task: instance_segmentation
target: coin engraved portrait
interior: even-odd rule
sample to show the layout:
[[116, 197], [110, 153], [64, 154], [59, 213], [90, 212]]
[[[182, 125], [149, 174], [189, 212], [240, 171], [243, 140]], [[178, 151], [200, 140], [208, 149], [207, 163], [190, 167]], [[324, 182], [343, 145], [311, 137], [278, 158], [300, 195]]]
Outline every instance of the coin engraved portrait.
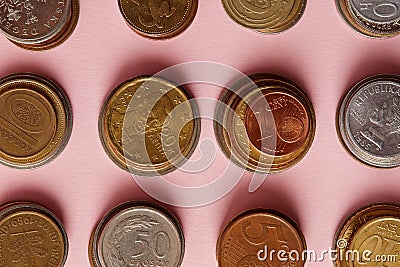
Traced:
[[172, 6], [170, 0], [131, 0], [136, 4], [139, 9], [139, 20], [142, 25], [146, 27], [156, 27], [161, 29], [164, 28], [164, 20], [172, 16], [176, 12], [176, 7]]

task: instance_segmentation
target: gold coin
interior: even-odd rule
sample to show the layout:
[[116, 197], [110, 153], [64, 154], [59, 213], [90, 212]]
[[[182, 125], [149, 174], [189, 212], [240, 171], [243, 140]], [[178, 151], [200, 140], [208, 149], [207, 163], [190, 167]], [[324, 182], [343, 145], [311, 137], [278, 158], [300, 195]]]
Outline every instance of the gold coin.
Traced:
[[[238, 215], [228, 224], [219, 237], [217, 245], [217, 261], [219, 267], [256, 266], [260, 266], [264, 267], [271, 266], [285, 266], [300, 267], [304, 266], [305, 260], [301, 257], [306, 248], [306, 243], [303, 235], [294, 221], [287, 216], [274, 210], [254, 209]], [[289, 254], [292, 251], [297, 251], [299, 256], [297, 259], [291, 258]], [[279, 251], [281, 259], [277, 257]], [[270, 253], [274, 251], [275, 255]]]
[[312, 105], [308, 98], [296, 84], [284, 77], [272, 74], [254, 74], [248, 78], [237, 81], [233, 86], [222, 95], [220, 99], [221, 104], [217, 107], [214, 127], [217, 140], [224, 153], [236, 164], [250, 171], [264, 173], [273, 173], [282, 171], [293, 166], [303, 158], [311, 146], [315, 131], [315, 117]]
[[373, 204], [366, 207], [362, 208], [351, 215], [341, 224], [337, 231], [333, 246], [338, 252], [337, 257], [335, 261], [335, 266], [340, 267], [353, 267], [354, 263], [349, 260], [346, 256], [351, 248], [351, 244], [354, 244], [354, 240], [360, 231], [364, 226], [369, 225], [369, 222], [373, 222], [375, 219], [387, 217], [391, 217], [400, 218], [400, 206], [398, 205], [387, 203], [376, 203], [378, 204]]
[[189, 93], [182, 87], [176, 85], [162, 78], [156, 77], [142, 76], [127, 81], [118, 86], [109, 96], [103, 106], [99, 121], [99, 131], [102, 144], [110, 158], [121, 168], [137, 175], [149, 176], [169, 173], [183, 164], [193, 152], [197, 144], [200, 131], [200, 122], [196, 104]]
[[366, 264], [370, 264], [370, 266], [378, 266], [378, 261], [381, 260], [385, 267], [398, 267], [400, 243], [400, 217], [387, 216], [385, 217], [375, 218], [362, 225], [355, 234], [349, 245], [349, 250], [356, 251], [359, 253], [348, 260], [352, 266], [357, 267], [365, 266]]
[[54, 214], [39, 205], [27, 202], [10, 203], [0, 208], [0, 266], [48, 266], [61, 267], [65, 264], [68, 252], [68, 240], [64, 229], [61, 223]]
[[13, 74], [0, 80], [0, 162], [11, 167], [20, 168], [32, 168], [40, 166], [50, 161], [60, 154], [65, 147], [69, 139], [72, 128], [72, 113], [70, 104], [66, 95], [60, 87], [55, 83], [37, 75], [29, 74]]
[[243, 26], [257, 31], [261, 33], [270, 33], [270, 34], [282, 32], [294, 26], [300, 19], [304, 12], [306, 5], [306, 0], [289, 0], [267, 1], [249, 0], [251, 1], [237, 0], [222, 0], [224, 8], [227, 13], [234, 21]]
[[156, 0], [145, 1], [139, 0], [119, 0], [120, 10], [126, 21], [131, 28], [139, 34], [146, 37], [156, 39], [164, 39], [173, 37], [181, 33], [191, 25], [197, 11], [198, 0], [165, 0], [160, 2]]

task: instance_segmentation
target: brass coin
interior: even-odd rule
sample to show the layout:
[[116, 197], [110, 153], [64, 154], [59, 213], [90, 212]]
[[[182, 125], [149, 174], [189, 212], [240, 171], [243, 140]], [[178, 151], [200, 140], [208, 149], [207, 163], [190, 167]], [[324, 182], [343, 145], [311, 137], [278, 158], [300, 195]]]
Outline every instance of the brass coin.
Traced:
[[125, 266], [164, 266], [179, 267], [183, 259], [185, 247], [184, 236], [179, 222], [172, 213], [157, 205], [145, 202], [127, 202], [116, 207], [108, 213], [99, 223], [93, 232], [89, 244], [89, 260], [92, 267]]
[[32, 168], [40, 166], [52, 160], [63, 151], [69, 139], [72, 128], [72, 113], [70, 104], [66, 95], [60, 87], [55, 83], [37, 75], [29, 74], [13, 74], [0, 80], [0, 158], [0, 162], [8, 166], [18, 168]]
[[130, 27], [139, 34], [146, 37], [156, 39], [164, 39], [173, 37], [181, 33], [189, 27], [193, 20], [197, 11], [198, 0], [166, 0], [160, 2], [156, 0], [145, 1], [141, 0], [119, 0], [120, 10], [124, 18]]
[[221, 104], [217, 107], [214, 127], [217, 140], [227, 157], [240, 166], [250, 171], [265, 173], [273, 173], [282, 171], [294, 165], [304, 157], [312, 143], [315, 131], [315, 117], [312, 105], [308, 98], [296, 84], [284, 77], [272, 74], [254, 74], [249, 77], [253, 82], [241, 80], [231, 86], [232, 90], [228, 90], [220, 97]]
[[[266, 267], [269, 266], [283, 266], [284, 262], [288, 266], [297, 267], [304, 266], [305, 262], [302, 258], [303, 251], [306, 251], [306, 243], [303, 234], [298, 228], [294, 221], [285, 215], [273, 210], [259, 209], [253, 209], [238, 215], [229, 223], [220, 235], [217, 245], [217, 261], [219, 267], [256, 266]], [[297, 259], [291, 259], [288, 255], [290, 251], [295, 251], [299, 253], [300, 257]], [[286, 258], [287, 262], [279, 259], [276, 254], [281, 250], [285, 252], [282, 258]], [[274, 255], [269, 254], [273, 249], [277, 253]]]
[[397, 36], [400, 32], [400, 3], [396, 1], [388, 1], [374, 0], [370, 1], [356, 0], [336, 0], [336, 5], [338, 10], [345, 22], [349, 25], [356, 31], [368, 37], [377, 38], [387, 38]]
[[169, 173], [183, 164], [193, 152], [198, 142], [200, 130], [200, 122], [197, 107], [189, 93], [182, 87], [176, 85], [162, 78], [156, 77], [142, 76], [127, 81], [118, 86], [109, 96], [103, 106], [99, 120], [99, 129], [100, 137], [106, 152], [115, 163], [121, 168], [137, 175], [150, 176]]
[[355, 212], [350, 216], [342, 223], [338, 229], [335, 237], [333, 246], [338, 252], [338, 257], [334, 262], [336, 267], [353, 267], [354, 263], [349, 260], [346, 256], [346, 252], [352, 248], [351, 245], [361, 229], [366, 225], [378, 218], [391, 217], [400, 218], [400, 206], [395, 204], [387, 203], [376, 203], [363, 208]]
[[257, 31], [261, 33], [267, 33], [272, 34], [284, 31], [292, 27], [299, 21], [305, 10], [306, 4], [306, 0], [289, 0], [267, 1], [262, 1], [252, 0], [248, 1], [240, 0], [222, 0], [222, 3], [226, 12], [234, 21], [243, 26]]
[[0, 266], [50, 266], [61, 267], [65, 264], [68, 252], [68, 241], [66, 233], [60, 221], [56, 216], [46, 209], [36, 204], [27, 202], [10, 203], [0, 208]]
[[61, 0], [53, 2], [39, 1], [36, 2], [23, 0], [24, 1], [0, 1], [0, 29], [7, 38], [13, 43], [22, 48], [35, 51], [51, 49], [63, 43], [72, 33], [77, 23], [79, 15], [79, 4], [78, 0]]
[[[378, 263], [374, 261], [381, 259], [387, 267], [397, 267], [400, 259], [398, 254], [400, 247], [400, 217], [395, 217], [392, 216], [388, 217], [382, 217], [370, 220], [359, 228], [359, 229], [355, 234], [348, 248], [353, 251], [358, 251], [360, 256], [354, 258], [349, 260], [354, 267], [359, 267], [364, 266], [369, 263], [372, 266], [378, 266]], [[395, 258], [390, 258], [388, 257], [395, 256]]]

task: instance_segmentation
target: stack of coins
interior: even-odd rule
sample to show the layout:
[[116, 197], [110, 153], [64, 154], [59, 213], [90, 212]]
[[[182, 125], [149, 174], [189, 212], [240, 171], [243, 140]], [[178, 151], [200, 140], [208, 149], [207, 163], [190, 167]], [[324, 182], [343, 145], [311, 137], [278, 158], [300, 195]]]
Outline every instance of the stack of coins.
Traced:
[[77, 23], [79, 15], [79, 4], [78, 0], [36, 1], [22, 0], [20, 1], [0, 1], [0, 31], [12, 42], [16, 45], [29, 50], [44, 50], [53, 48], [63, 43], [72, 33]]
[[46, 266], [63, 267], [66, 261], [68, 252], [68, 241], [66, 233], [62, 224], [56, 216], [43, 207], [33, 203], [27, 202], [15, 202], [4, 205], [0, 207], [0, 266]]
[[297, 84], [281, 76], [273, 74], [255, 74], [250, 76], [251, 80], [247, 79], [241, 79], [231, 86], [230, 90], [226, 90], [220, 99], [221, 104], [216, 107], [214, 128], [217, 140], [224, 153], [236, 164], [250, 171], [264, 173], [275, 173], [291, 167], [303, 158], [311, 146], [315, 132], [315, 117], [312, 105], [308, 98]]
[[149, 203], [139, 202], [129, 202], [118, 206], [109, 212], [101, 221], [93, 232], [89, 246], [89, 255], [91, 267], [125, 266], [164, 266], [179, 267], [183, 259], [185, 247], [184, 236], [179, 221], [169, 212], [161, 207]]
[[0, 162], [11, 167], [20, 168], [32, 168], [40, 166], [52, 160], [63, 151], [70, 137], [72, 128], [72, 112], [70, 103], [62, 88], [55, 83], [37, 75], [24, 73], [7, 76], [0, 81]]
[[236, 0], [222, 0], [222, 3], [226, 12], [234, 21], [243, 26], [264, 34], [275, 34], [287, 30], [296, 24], [300, 19], [304, 12], [306, 5], [306, 0], [290, 0], [266, 1], [250, 0], [246, 1]]
[[[399, 235], [400, 223], [400, 206], [398, 205], [383, 203], [379, 203], [368, 206], [359, 210], [350, 216], [339, 228], [334, 241], [334, 247], [339, 253], [335, 263], [336, 267], [345, 267], [378, 266], [377, 257], [386, 257], [390, 255], [398, 255], [398, 246], [400, 239]], [[380, 266], [398, 266], [398, 261], [389, 262], [381, 261], [386, 263]]]
[[344, 20], [355, 30], [360, 33], [369, 37], [378, 38], [386, 38], [395, 36], [400, 33], [400, 3], [397, 1], [389, 1], [373, 0], [369, 1], [357, 0], [336, 0], [338, 9]]
[[173, 37], [181, 33], [190, 26], [196, 14], [198, 5], [198, 0], [185, 0], [163, 1], [159, 3], [154, 1], [119, 0], [120, 10], [129, 27], [139, 34], [146, 37], [154, 39], [165, 39]]
[[351, 88], [343, 98], [338, 110], [337, 121], [337, 127], [339, 136], [344, 146], [351, 155], [361, 162], [373, 167], [386, 168], [400, 166], [400, 77], [396, 75], [376, 75], [364, 79]]
[[197, 106], [190, 95], [184, 88], [162, 78], [142, 76], [127, 81], [118, 86], [109, 96], [103, 106], [99, 120], [99, 132], [104, 149], [113, 161], [121, 168], [137, 175], [150, 176], [169, 173], [184, 163], [193, 152], [198, 142], [200, 131], [200, 123]]
[[[306, 243], [302, 233], [294, 221], [284, 214], [274, 210], [254, 209], [243, 213], [235, 217], [226, 227], [220, 235], [217, 245], [217, 261], [219, 267], [256, 266], [283, 266], [300, 267], [304, 266], [305, 261], [301, 255], [306, 249]], [[295, 252], [299, 257], [293, 259]]]

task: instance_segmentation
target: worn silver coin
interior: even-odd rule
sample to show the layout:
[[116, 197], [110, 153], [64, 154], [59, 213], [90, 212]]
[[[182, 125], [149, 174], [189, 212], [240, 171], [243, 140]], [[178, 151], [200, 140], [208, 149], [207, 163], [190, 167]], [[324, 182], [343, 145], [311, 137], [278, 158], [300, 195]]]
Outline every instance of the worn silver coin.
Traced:
[[121, 205], [115, 208], [106, 215], [97, 227], [92, 236], [92, 240], [89, 250], [90, 258], [92, 266], [100, 267], [125, 266], [164, 266], [177, 267], [181, 265], [184, 253], [184, 237], [179, 223], [175, 217], [168, 211], [160, 207], [153, 204], [141, 202], [130, 202]]
[[53, 38], [63, 30], [67, 25], [71, 14], [72, 0], [0, 0], [0, 31], [9, 39], [15, 42], [26, 45], [42, 43]]
[[394, 75], [377, 75], [366, 78], [355, 85], [344, 97], [338, 111], [337, 122], [339, 135], [346, 149], [356, 158], [362, 162], [373, 167], [388, 168], [395, 167], [400, 165], [400, 76]]

